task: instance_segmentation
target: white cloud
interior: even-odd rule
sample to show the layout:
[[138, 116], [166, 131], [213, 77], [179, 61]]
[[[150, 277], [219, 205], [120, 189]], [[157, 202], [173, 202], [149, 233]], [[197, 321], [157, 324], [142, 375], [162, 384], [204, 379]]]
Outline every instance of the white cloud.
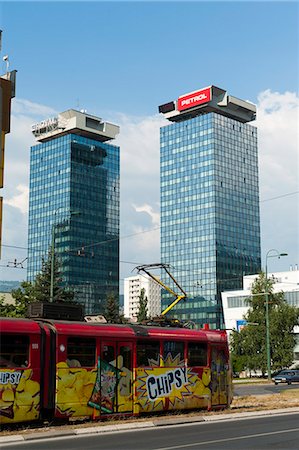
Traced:
[[[120, 146], [121, 188], [120, 192], [121, 208], [121, 237], [137, 233], [134, 237], [121, 239], [121, 261], [130, 261], [138, 264], [156, 262], [160, 261], [160, 243], [159, 230], [155, 229], [159, 224], [160, 177], [159, 136], [159, 128], [167, 123], [164, 118], [158, 115], [147, 117], [135, 117], [119, 115], [114, 119], [120, 126], [120, 134], [115, 143]], [[121, 278], [130, 275], [134, 265], [121, 262]], [[155, 231], [146, 232], [151, 229]]]
[[4, 176], [5, 174], [3, 196], [5, 198], [11, 198], [18, 194], [17, 186], [21, 184], [24, 185], [29, 185], [29, 169], [30, 147], [36, 143], [35, 139], [31, 132], [31, 127], [32, 123], [37, 122], [50, 115], [56, 114], [54, 110], [43, 105], [33, 103], [27, 100], [16, 98], [12, 100], [11, 131], [6, 138], [6, 142]]
[[[256, 124], [258, 128], [259, 162], [261, 210], [262, 254], [262, 261], [265, 265], [265, 255], [269, 249], [275, 248], [280, 252], [287, 252], [289, 256], [280, 260], [271, 260], [271, 270], [288, 270], [288, 266], [298, 263], [299, 247], [299, 225], [298, 194], [293, 194], [299, 190], [299, 167], [298, 114], [299, 98], [295, 93], [287, 92], [283, 94], [266, 90], [258, 96], [258, 114]], [[291, 194], [274, 200], [268, 200], [286, 194]]]
[[47, 106], [35, 103], [25, 99], [21, 99], [15, 98], [12, 104], [12, 114], [18, 116], [23, 115], [27, 117], [30, 116], [34, 119], [36, 119], [36, 117], [40, 117], [44, 118], [52, 115], [56, 115], [58, 113], [54, 109]]
[[20, 184], [16, 188], [18, 192], [20, 193], [9, 199], [4, 199], [4, 205], [6, 204], [14, 207], [17, 208], [24, 214], [28, 213], [29, 192], [29, 188], [28, 185], [24, 185]]
[[143, 212], [147, 214], [151, 217], [151, 219], [153, 226], [159, 226], [160, 222], [160, 213], [153, 210], [152, 206], [145, 204], [141, 206], [137, 206], [133, 204], [132, 206], [133, 206], [136, 212]]
[[298, 118], [298, 113], [299, 99], [295, 93], [287, 92], [283, 94], [266, 90], [258, 96], [258, 114], [256, 124], [259, 130], [260, 177], [261, 192], [264, 199], [285, 193], [295, 191], [298, 187], [298, 154], [298, 131], [299, 127]]
[[[6, 137], [4, 173], [4, 187], [1, 193], [4, 199], [3, 206], [2, 252], [1, 259], [1, 266], [5, 265], [16, 259], [21, 262], [27, 255], [26, 249], [27, 245], [28, 207], [29, 166], [30, 146], [34, 145], [35, 140], [31, 132], [31, 127], [32, 123], [37, 122], [50, 115], [56, 114], [54, 110], [43, 105], [36, 104], [24, 99], [12, 99], [11, 131]], [[1, 273], [0, 278], [4, 280], [26, 279], [26, 270], [21, 270], [1, 267]]]

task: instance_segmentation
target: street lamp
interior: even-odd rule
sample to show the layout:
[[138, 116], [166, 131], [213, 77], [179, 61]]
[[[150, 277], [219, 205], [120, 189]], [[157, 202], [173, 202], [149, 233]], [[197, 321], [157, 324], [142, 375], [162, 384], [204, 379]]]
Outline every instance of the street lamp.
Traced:
[[[287, 256], [289, 254], [285, 253], [280, 253], [275, 249], [271, 249], [267, 252], [266, 257], [265, 265], [266, 285], [265, 293], [266, 299], [266, 345], [267, 361], [267, 365], [268, 381], [271, 381], [271, 365], [270, 344], [270, 337], [269, 316], [269, 304], [268, 289], [267, 282], [268, 272], [268, 268], [267, 261], [268, 263], [268, 258], [275, 257], [279, 258], [283, 256]], [[275, 252], [275, 254], [271, 255], [272, 252]]]
[[[50, 297], [49, 301], [53, 303], [54, 295], [54, 270], [55, 250], [55, 228], [57, 224], [56, 221], [56, 214], [59, 210], [63, 208], [65, 206], [60, 206], [55, 210], [54, 215], [54, 220], [52, 225], [51, 236], [51, 262], [50, 283]], [[74, 215], [79, 215], [82, 213], [75, 211], [71, 211], [70, 213], [70, 217]]]

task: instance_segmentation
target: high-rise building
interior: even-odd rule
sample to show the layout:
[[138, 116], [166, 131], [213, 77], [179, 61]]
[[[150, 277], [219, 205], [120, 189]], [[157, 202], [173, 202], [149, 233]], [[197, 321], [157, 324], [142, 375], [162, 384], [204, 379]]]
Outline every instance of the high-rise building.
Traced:
[[[178, 305], [171, 314], [181, 319], [194, 321], [198, 326], [209, 323], [211, 327], [223, 327], [224, 322], [221, 301], [221, 291], [240, 288], [242, 284], [242, 275], [257, 273], [260, 269], [260, 232], [257, 133], [256, 128], [248, 124], [256, 115], [256, 107], [251, 103], [235, 98], [222, 89], [212, 86], [182, 96], [176, 101], [172, 101], [159, 107], [159, 111], [173, 123], [160, 129], [161, 201], [161, 262], [173, 265], [172, 272], [189, 297]], [[167, 293], [162, 294], [162, 308], [168, 304], [170, 300]]]
[[75, 299], [84, 305], [87, 314], [102, 312], [107, 294], [113, 291], [117, 299], [119, 294], [119, 176], [120, 172], [119, 155], [119, 148], [109, 142], [119, 133], [119, 127], [83, 112], [68, 110], [55, 117], [41, 122], [32, 126], [32, 131], [39, 143], [31, 148], [28, 248], [28, 280], [33, 280], [42, 267], [43, 261], [51, 255], [59, 261], [60, 271], [63, 285], [72, 288], [75, 292]]
[[151, 318], [161, 315], [161, 289], [159, 285], [154, 281], [146, 275], [139, 274], [134, 276], [125, 278], [124, 281], [124, 313], [125, 317], [135, 320], [137, 320], [137, 317], [139, 309], [139, 300], [142, 288], [145, 290], [145, 295], [148, 301], [147, 305], [148, 317]]

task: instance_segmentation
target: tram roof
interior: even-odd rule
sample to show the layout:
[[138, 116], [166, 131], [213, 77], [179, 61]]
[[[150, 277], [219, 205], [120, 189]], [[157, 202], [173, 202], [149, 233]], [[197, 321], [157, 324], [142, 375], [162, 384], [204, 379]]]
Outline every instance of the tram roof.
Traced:
[[171, 339], [186, 339], [207, 341], [214, 342], [226, 342], [227, 339], [225, 330], [211, 330], [201, 329], [197, 330], [184, 328], [146, 326], [134, 324], [108, 324], [85, 322], [76, 322], [47, 320], [42, 322], [50, 323], [56, 330], [58, 334], [65, 334], [91, 336], [104, 336], [108, 338], [139, 339], [149, 338], [156, 339], [166, 338]]
[[106, 338], [129, 339], [145, 339], [149, 338], [154, 339], [175, 339], [201, 341], [205, 341], [223, 343], [227, 341], [226, 330], [192, 329], [173, 327], [166, 327], [146, 326], [135, 324], [104, 324], [88, 322], [62, 321], [41, 319], [37, 320], [18, 318], [1, 318], [1, 322], [0, 329], [1, 333], [5, 332], [24, 333], [40, 333], [40, 328], [39, 323], [48, 324], [54, 328], [58, 334], [81, 336], [89, 337], [103, 336]]
[[29, 319], [19, 318], [5, 318], [1, 317], [0, 327], [0, 331], [1, 333], [5, 332], [9, 332], [17, 334], [31, 334], [40, 333], [40, 327], [38, 323], [33, 320]]

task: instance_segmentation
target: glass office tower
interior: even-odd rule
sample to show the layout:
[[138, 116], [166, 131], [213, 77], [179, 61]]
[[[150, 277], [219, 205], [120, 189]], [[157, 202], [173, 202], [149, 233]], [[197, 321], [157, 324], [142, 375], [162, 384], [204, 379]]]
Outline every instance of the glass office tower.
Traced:
[[[257, 273], [260, 269], [260, 228], [258, 172], [257, 137], [256, 128], [245, 122], [255, 118], [255, 111], [252, 105], [232, 97], [227, 100], [227, 92], [211, 86], [207, 97], [202, 102], [202, 91], [192, 93], [160, 107], [160, 111], [173, 123], [160, 129], [161, 158], [161, 261], [172, 266], [172, 273], [188, 295], [188, 299], [176, 306], [171, 315], [186, 321], [191, 321], [200, 326], [208, 322], [211, 328], [221, 328], [224, 324], [220, 291], [242, 288], [242, 275]], [[162, 303], [164, 307], [172, 301], [168, 293], [163, 293]], [[183, 100], [195, 98], [190, 107], [182, 107]], [[227, 105], [223, 106], [225, 94]], [[200, 105], [195, 105], [197, 98]]]
[[33, 126], [33, 132], [40, 142], [31, 148], [30, 175], [29, 227], [28, 238], [28, 280], [34, 280], [41, 269], [43, 261], [47, 259], [52, 252], [59, 262], [62, 284], [69, 287], [75, 291], [75, 299], [84, 305], [86, 314], [103, 312], [103, 307], [108, 293], [113, 292], [118, 299], [119, 291], [119, 148], [106, 142], [114, 137], [118, 131], [118, 127], [103, 122], [99, 119], [74, 110], [70, 110], [59, 115], [57, 120], [52, 119]]

